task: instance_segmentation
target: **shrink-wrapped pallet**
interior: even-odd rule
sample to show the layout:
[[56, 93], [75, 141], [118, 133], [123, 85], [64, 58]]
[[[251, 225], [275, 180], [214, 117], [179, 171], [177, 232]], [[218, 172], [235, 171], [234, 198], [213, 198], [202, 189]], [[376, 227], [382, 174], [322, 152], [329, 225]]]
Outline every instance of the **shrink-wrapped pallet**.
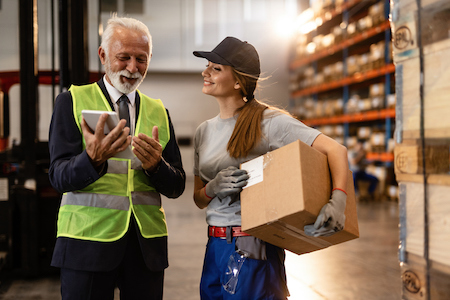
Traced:
[[[422, 7], [420, 11], [420, 22], [416, 1], [411, 0], [403, 1], [393, 0], [391, 10], [391, 23], [393, 34], [393, 42], [394, 62], [396, 66], [396, 95], [397, 99], [396, 114], [396, 131], [397, 139], [419, 139], [422, 128], [424, 131], [425, 138], [450, 138], [450, 108], [448, 104], [450, 91], [450, 1], [422, 1]], [[421, 128], [421, 115], [423, 111], [424, 126]], [[420, 102], [423, 97], [423, 106]]]

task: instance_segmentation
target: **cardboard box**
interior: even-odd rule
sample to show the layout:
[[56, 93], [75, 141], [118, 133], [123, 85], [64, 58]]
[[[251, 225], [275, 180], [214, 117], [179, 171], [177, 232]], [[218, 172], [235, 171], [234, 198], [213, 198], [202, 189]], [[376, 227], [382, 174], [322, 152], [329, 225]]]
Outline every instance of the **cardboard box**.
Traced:
[[[329, 201], [331, 193], [331, 182], [330, 173], [326, 156], [301, 141], [297, 141], [259, 157], [254, 160], [259, 161], [260, 171], [251, 170], [252, 180], [258, 177], [261, 181], [244, 189], [241, 194], [242, 230], [265, 241], [298, 254], [311, 252], [360, 237], [359, 233], [352, 173], [349, 170], [347, 189], [348, 196], [345, 213], [346, 219], [344, 230], [329, 237], [322, 237], [318, 238], [307, 236], [303, 229], [305, 225], [314, 223], [322, 207]], [[260, 175], [253, 177], [255, 173]]]

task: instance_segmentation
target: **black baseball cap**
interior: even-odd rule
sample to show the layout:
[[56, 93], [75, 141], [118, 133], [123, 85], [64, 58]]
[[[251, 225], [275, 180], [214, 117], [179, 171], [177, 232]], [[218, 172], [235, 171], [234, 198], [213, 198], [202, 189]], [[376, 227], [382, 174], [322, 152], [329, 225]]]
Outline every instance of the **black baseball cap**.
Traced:
[[260, 63], [259, 56], [254, 46], [244, 41], [242, 41], [234, 37], [227, 37], [210, 52], [204, 51], [194, 51], [193, 54], [198, 57], [202, 57], [214, 63], [232, 66], [238, 71], [254, 76], [259, 77], [260, 73]]

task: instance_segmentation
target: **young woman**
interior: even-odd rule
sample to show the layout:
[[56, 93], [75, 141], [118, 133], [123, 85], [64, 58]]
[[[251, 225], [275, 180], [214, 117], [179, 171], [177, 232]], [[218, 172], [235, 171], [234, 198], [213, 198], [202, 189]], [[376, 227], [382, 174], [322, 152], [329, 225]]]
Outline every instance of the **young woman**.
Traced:
[[[206, 208], [206, 220], [209, 226], [209, 235], [200, 286], [201, 299], [287, 299], [288, 294], [284, 264], [284, 250], [241, 232], [240, 228], [241, 222], [240, 192], [247, 183], [248, 176], [246, 171], [238, 169], [241, 163], [293, 142], [299, 139], [328, 156], [329, 167], [332, 175], [333, 189], [330, 201], [322, 209], [314, 225], [304, 229], [307, 234], [318, 236], [330, 235], [342, 229], [345, 221], [346, 184], [348, 165], [346, 148], [318, 131], [305, 125], [291, 116], [286, 112], [267, 105], [254, 98], [254, 93], [260, 74], [260, 63], [258, 53], [252, 45], [233, 37], [227, 37], [215, 48], [210, 52], [195, 51], [193, 55], [208, 59], [206, 69], [201, 73], [204, 78], [203, 93], [215, 97], [219, 105], [220, 111], [219, 115], [202, 123], [198, 128], [195, 135], [195, 174], [194, 201], [200, 209]], [[236, 287], [230, 286], [230, 273], [233, 265], [239, 269]]]

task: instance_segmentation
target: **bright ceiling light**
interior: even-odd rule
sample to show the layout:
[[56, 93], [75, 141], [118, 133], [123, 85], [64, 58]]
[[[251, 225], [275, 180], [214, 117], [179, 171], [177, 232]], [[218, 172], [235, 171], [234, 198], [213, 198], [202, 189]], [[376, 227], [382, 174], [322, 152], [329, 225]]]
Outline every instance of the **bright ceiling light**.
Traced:
[[275, 29], [278, 35], [282, 37], [287, 38], [291, 37], [294, 34], [295, 30], [294, 20], [290, 18], [286, 17], [283, 17], [278, 20], [275, 25]]

